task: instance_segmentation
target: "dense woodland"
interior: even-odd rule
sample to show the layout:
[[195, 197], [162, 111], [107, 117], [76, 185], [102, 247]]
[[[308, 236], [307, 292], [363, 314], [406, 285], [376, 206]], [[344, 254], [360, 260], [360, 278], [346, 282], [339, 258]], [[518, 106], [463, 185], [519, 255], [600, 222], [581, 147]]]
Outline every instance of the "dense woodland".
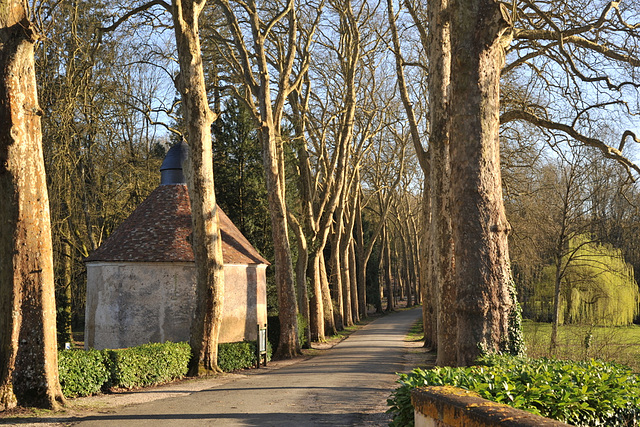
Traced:
[[[438, 350], [438, 364], [471, 364], [480, 348], [507, 349], [517, 341], [517, 298], [525, 317], [554, 323], [629, 324], [638, 318], [640, 259], [640, 212], [638, 115], [640, 111], [640, 5], [634, 1], [571, 0], [555, 1], [521, 0], [505, 3], [483, 0], [389, 1], [334, 0], [249, 2], [220, 0], [135, 2], [120, 6], [108, 2], [62, 1], [35, 4], [25, 14], [38, 38], [33, 40], [43, 155], [50, 208], [58, 342], [70, 341], [71, 326], [80, 327], [84, 312], [85, 272], [83, 262], [159, 183], [158, 169], [168, 147], [181, 139], [191, 144], [196, 173], [212, 162], [213, 176], [190, 180], [192, 198], [217, 203], [271, 264], [269, 306], [282, 323], [280, 357], [290, 357], [300, 351], [297, 328], [304, 327], [307, 342], [319, 341], [366, 316], [368, 310], [394, 310], [398, 305], [423, 303], [426, 344]], [[0, 16], [2, 50], [7, 48], [7, 18]], [[216, 346], [215, 330], [202, 347]], [[14, 187], [0, 183], [3, 198]], [[0, 160], [11, 157], [1, 142]], [[214, 176], [215, 196], [206, 191]], [[21, 6], [19, 1], [3, 1], [0, 5]], [[207, 275], [202, 284], [222, 280]], [[16, 267], [4, 265], [1, 275]]]

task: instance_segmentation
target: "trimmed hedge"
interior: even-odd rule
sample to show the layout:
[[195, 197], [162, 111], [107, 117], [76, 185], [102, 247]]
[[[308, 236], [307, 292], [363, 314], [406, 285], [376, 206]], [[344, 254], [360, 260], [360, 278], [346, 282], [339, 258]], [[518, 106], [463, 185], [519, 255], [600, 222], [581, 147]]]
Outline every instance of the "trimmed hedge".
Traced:
[[107, 350], [110, 359], [111, 385], [115, 387], [128, 388], [149, 386], [171, 381], [186, 375], [191, 352], [189, 345], [185, 343], [151, 343], [136, 347], [118, 350]]
[[97, 393], [106, 388], [110, 380], [109, 361], [106, 351], [90, 350], [61, 350], [58, 356], [59, 376], [60, 382], [64, 396], [71, 397], [85, 396]]
[[[246, 342], [226, 343], [220, 343], [218, 349], [218, 366], [222, 371], [227, 372], [254, 367], [257, 363], [257, 343], [254, 341], [244, 341]], [[271, 346], [269, 342], [267, 342], [267, 360], [269, 361], [271, 357]]]
[[[184, 377], [187, 373], [191, 352], [188, 343], [153, 343], [131, 348], [114, 350], [59, 350], [59, 376], [63, 394], [67, 397], [79, 397], [107, 391], [112, 387], [123, 388], [143, 387], [167, 382]], [[219, 343], [218, 365], [225, 372], [252, 367], [257, 363], [256, 342]], [[267, 345], [267, 360], [271, 358], [271, 346]]]
[[637, 376], [627, 367], [595, 360], [580, 362], [546, 359], [533, 359], [502, 355], [490, 355], [479, 359], [477, 366], [460, 368], [438, 367], [428, 370], [416, 369], [408, 374], [401, 374], [398, 382], [402, 385], [393, 392], [388, 402], [391, 408], [387, 411], [393, 415], [392, 426], [414, 426], [414, 421], [409, 392], [416, 387], [450, 385], [477, 392], [485, 399], [502, 403], [537, 414], [578, 426], [638, 426], [640, 421], [640, 383]]

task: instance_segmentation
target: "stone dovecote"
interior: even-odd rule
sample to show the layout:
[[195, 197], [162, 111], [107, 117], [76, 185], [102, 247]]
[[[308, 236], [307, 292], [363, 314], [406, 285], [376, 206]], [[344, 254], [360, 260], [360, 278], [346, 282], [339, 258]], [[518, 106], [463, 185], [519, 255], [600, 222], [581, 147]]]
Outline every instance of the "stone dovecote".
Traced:
[[[191, 214], [188, 191], [181, 168], [182, 163], [188, 155], [186, 144], [178, 144], [168, 152], [161, 170], [161, 183], [86, 261], [87, 271], [87, 298], [85, 324], [85, 347], [98, 349], [131, 347], [149, 342], [187, 341], [195, 300], [195, 268], [193, 251], [191, 245]], [[247, 240], [223, 211], [219, 209], [225, 276], [225, 295], [220, 342], [229, 342], [256, 339], [256, 325], [266, 323], [266, 269], [269, 264]]]

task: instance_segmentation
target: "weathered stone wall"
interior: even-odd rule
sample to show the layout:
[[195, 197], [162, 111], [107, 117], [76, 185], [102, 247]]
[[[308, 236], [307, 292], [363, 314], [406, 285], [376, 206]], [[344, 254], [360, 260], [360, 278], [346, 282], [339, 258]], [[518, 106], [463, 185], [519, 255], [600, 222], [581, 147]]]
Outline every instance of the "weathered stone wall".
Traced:
[[[179, 341], [188, 341], [195, 298], [195, 268], [193, 263], [125, 263], [89, 262], [87, 266], [87, 285], [85, 331], [85, 347], [99, 349], [132, 347], [150, 342]], [[231, 342], [256, 339], [256, 325], [266, 323], [266, 265], [225, 265], [225, 297], [220, 342]]]
[[[257, 339], [257, 323], [266, 324], [266, 265], [255, 266], [237, 265], [226, 264], [224, 272], [225, 276], [225, 295], [223, 305], [223, 321], [219, 338], [220, 342], [231, 342]], [[263, 286], [257, 286], [260, 282]]]
[[502, 404], [482, 399], [477, 393], [449, 386], [433, 386], [412, 390], [411, 398], [415, 416], [415, 427], [568, 427], [569, 425], [558, 421], [546, 418]]

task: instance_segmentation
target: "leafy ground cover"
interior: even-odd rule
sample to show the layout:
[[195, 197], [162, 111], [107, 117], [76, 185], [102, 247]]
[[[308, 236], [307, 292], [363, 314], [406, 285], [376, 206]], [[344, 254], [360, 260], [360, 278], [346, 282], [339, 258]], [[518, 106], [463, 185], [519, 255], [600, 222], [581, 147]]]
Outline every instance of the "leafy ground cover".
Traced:
[[579, 426], [637, 426], [640, 415], [640, 383], [637, 376], [624, 366], [593, 360], [581, 362], [496, 355], [489, 355], [479, 360], [477, 366], [459, 368], [441, 367], [430, 369], [416, 369], [408, 374], [400, 374], [399, 386], [388, 401], [389, 411], [393, 416], [392, 426], [413, 426], [413, 410], [410, 400], [410, 393], [415, 387], [449, 385], [477, 392], [483, 398], [502, 403], [537, 414]]

